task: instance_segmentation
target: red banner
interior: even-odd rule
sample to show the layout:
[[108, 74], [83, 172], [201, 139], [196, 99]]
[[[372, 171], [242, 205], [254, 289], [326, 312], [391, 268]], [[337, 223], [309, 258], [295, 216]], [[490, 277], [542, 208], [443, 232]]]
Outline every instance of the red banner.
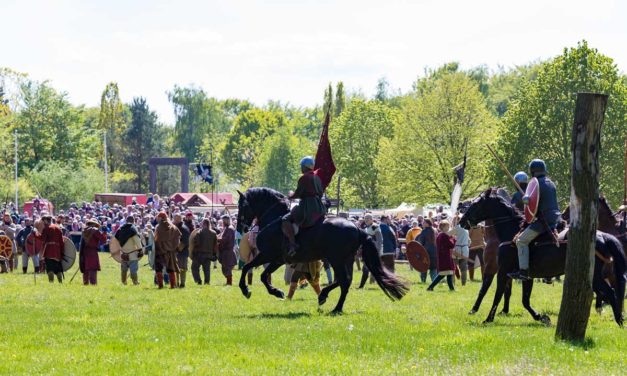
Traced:
[[336, 169], [332, 156], [328, 133], [330, 121], [330, 113], [327, 111], [325, 118], [315, 159], [315, 165], [314, 170], [317, 176], [321, 179], [325, 191], [331, 181]]

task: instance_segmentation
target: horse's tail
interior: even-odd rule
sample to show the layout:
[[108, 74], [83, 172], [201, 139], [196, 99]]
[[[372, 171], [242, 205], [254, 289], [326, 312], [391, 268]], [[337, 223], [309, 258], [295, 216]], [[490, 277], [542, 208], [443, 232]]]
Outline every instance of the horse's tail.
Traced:
[[618, 311], [622, 313], [625, 297], [626, 277], [627, 263], [624, 251], [621, 243], [615, 236], [606, 236], [604, 240], [608, 251], [613, 259], [614, 271], [614, 275], [616, 280], [615, 293], [620, 310]]
[[399, 300], [410, 290], [406, 283], [400, 280], [397, 276], [390, 272], [382, 265], [378, 251], [374, 242], [363, 230], [360, 230], [360, 242], [362, 249], [362, 254], [363, 260], [368, 269], [373, 276], [377, 283], [386, 295], [392, 300]]

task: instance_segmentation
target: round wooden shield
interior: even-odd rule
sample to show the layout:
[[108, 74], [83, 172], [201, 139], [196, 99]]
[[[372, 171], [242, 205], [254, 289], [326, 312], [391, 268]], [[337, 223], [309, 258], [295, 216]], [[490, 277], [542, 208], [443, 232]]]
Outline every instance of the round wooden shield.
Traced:
[[68, 271], [73, 265], [76, 259], [77, 255], [77, 251], [75, 246], [73, 242], [68, 237], [63, 237], [64, 244], [63, 257], [61, 261], [62, 266], [64, 271]]
[[411, 241], [406, 245], [407, 251], [407, 258], [412, 267], [418, 271], [423, 273], [429, 271], [430, 261], [429, 254], [422, 244], [416, 241]]
[[189, 238], [188, 251], [189, 249], [189, 257], [191, 258], [193, 257], [194, 249], [194, 240], [198, 233], [199, 233], [200, 229], [196, 229], [192, 231]]
[[109, 244], [109, 249], [110, 255], [113, 259], [119, 263], [122, 261], [121, 256], [122, 252], [122, 248], [118, 240], [114, 237], [112, 237]]
[[12, 255], [13, 249], [13, 244], [11, 240], [8, 236], [4, 235], [0, 235], [0, 257], [7, 259], [10, 259]]
[[249, 241], [249, 233], [243, 233], [242, 235], [242, 239], [240, 240], [239, 249], [240, 260], [246, 263], [247, 263], [250, 258], [250, 257], [252, 250]]
[[29, 256], [30, 257], [32, 257], [36, 254], [42, 249], [43, 245], [43, 243], [41, 239], [36, 237], [34, 231], [28, 235], [26, 239], [25, 246], [26, 251]]
[[528, 202], [524, 208], [525, 221], [528, 223], [532, 223], [536, 216], [539, 204], [540, 198], [540, 192], [538, 179], [534, 177], [529, 182], [524, 195], [529, 197]]

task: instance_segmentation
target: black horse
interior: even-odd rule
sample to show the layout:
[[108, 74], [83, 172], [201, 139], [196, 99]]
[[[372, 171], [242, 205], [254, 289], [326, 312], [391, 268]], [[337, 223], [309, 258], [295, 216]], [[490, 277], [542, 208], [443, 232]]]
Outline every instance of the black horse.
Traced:
[[[339, 286], [342, 292], [337, 305], [332, 312], [335, 314], [342, 313], [344, 302], [352, 281], [352, 267], [357, 250], [361, 247], [364, 262], [385, 294], [393, 300], [400, 300], [408, 291], [407, 285], [382, 266], [374, 241], [364, 231], [359, 229], [351, 222], [342, 218], [334, 218], [321, 221], [313, 227], [300, 231], [297, 237], [300, 247], [295, 262], [308, 262], [326, 258], [334, 270], [335, 281], [323, 289], [318, 298], [319, 305], [324, 304], [332, 290]], [[243, 233], [250, 227], [253, 219], [257, 218], [260, 231], [257, 236], [256, 243], [259, 253], [252, 261], [244, 266], [239, 285], [243, 295], [250, 299], [251, 293], [245, 282], [245, 276], [252, 268], [265, 264], [269, 264], [261, 276], [261, 280], [271, 295], [284, 299], [284, 293], [271, 285], [269, 278], [272, 273], [285, 263], [284, 256], [285, 239], [281, 229], [281, 219], [289, 210], [289, 202], [283, 194], [268, 188], [252, 188], [243, 193], [239, 192], [237, 231]]]
[[[523, 219], [520, 213], [504, 199], [495, 193], [495, 189], [488, 189], [473, 201], [460, 220], [460, 225], [466, 228], [488, 219], [492, 219], [500, 242], [498, 258], [497, 290], [495, 294], [493, 305], [487, 318], [484, 322], [488, 323], [493, 321], [498, 306], [503, 295], [508, 278], [507, 274], [518, 269], [518, 257], [516, 247], [513, 241], [514, 237], [519, 231]], [[615, 320], [619, 326], [623, 325], [622, 309], [625, 290], [625, 271], [627, 267], [621, 244], [614, 236], [598, 231], [595, 248], [605, 259], [614, 258], [614, 271], [618, 284], [615, 291], [603, 280], [602, 273], [604, 262], [597, 256], [595, 260], [593, 283], [593, 290], [612, 306]], [[530, 247], [530, 276], [534, 278], [550, 278], [564, 274], [567, 245], [563, 242], [558, 248], [549, 236], [546, 241], [539, 239]], [[523, 288], [522, 303], [535, 320], [550, 324], [550, 318], [546, 315], [541, 315], [534, 311], [530, 304], [530, 298], [533, 286], [533, 280], [522, 282]]]

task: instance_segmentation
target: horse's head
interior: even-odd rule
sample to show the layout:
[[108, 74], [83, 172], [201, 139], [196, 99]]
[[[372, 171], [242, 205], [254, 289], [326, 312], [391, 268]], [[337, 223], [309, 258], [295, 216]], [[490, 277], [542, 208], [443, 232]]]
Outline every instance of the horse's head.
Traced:
[[512, 217], [517, 214], [515, 210], [507, 201], [500, 188], [491, 188], [488, 189], [472, 201], [469, 204], [460, 220], [460, 225], [467, 229], [485, 220], [506, 217]]
[[238, 202], [237, 229], [239, 233], [247, 232], [250, 227], [255, 216], [253, 211], [247, 199], [246, 194], [241, 192], [238, 190], [239, 197]]

